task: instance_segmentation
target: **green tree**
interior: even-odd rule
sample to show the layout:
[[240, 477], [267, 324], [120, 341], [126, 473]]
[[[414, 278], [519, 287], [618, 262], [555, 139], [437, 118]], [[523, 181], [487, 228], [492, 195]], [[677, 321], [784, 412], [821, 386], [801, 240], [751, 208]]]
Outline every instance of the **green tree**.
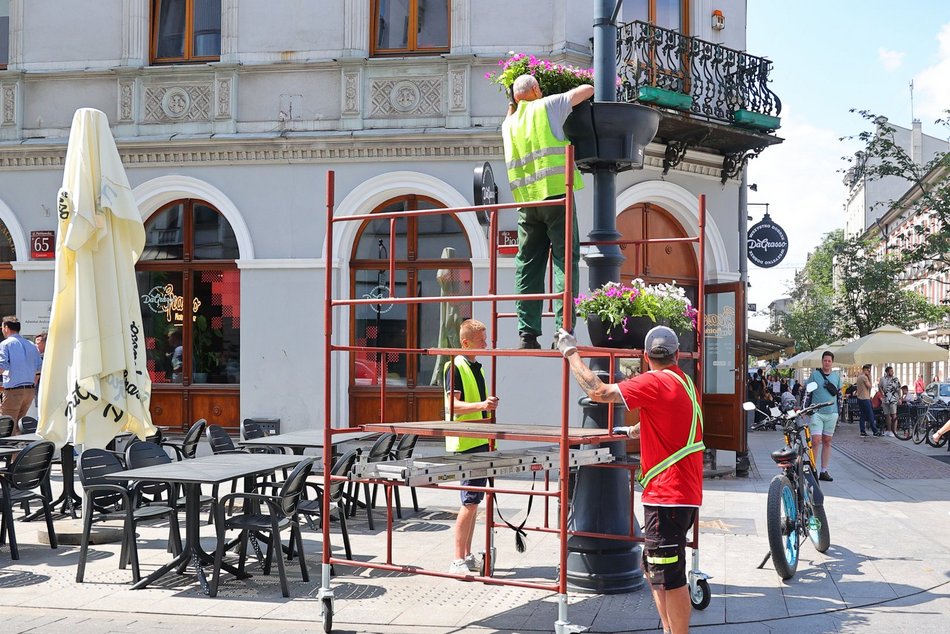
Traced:
[[836, 256], [836, 263], [839, 273], [839, 283], [834, 296], [834, 303], [836, 314], [836, 331], [851, 336], [864, 336], [880, 326], [891, 324], [906, 330], [914, 328], [921, 323], [931, 323], [941, 319], [946, 310], [931, 304], [920, 293], [902, 289], [899, 280], [906, 267], [904, 260], [899, 254], [875, 254], [873, 242], [854, 238], [840, 243]]
[[809, 256], [805, 267], [796, 274], [793, 286], [790, 290], [791, 302], [786, 313], [779, 318], [778, 333], [795, 340], [797, 351], [812, 350], [837, 338], [835, 318], [834, 281], [835, 254], [844, 241], [843, 230], [836, 230], [824, 235], [820, 244]]

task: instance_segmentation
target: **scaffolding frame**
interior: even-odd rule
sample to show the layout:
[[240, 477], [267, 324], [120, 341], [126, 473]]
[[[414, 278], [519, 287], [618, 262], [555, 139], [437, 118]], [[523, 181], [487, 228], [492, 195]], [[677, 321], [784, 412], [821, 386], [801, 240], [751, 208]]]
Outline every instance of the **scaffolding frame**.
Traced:
[[[574, 147], [565, 147], [565, 197], [527, 203], [510, 202], [487, 205], [334, 216], [335, 196], [335, 171], [328, 170], [326, 178], [326, 257], [324, 315], [324, 406], [323, 485], [326, 492], [333, 481], [353, 481], [352, 476], [332, 476], [332, 435], [360, 431], [414, 433], [423, 436], [473, 436], [487, 438], [494, 450], [496, 440], [518, 440], [556, 444], [559, 448], [558, 487], [551, 491], [549, 471], [545, 471], [544, 489], [539, 491], [488, 486], [432, 485], [447, 490], [466, 490], [542, 497], [545, 501], [543, 526], [524, 526], [521, 530], [558, 534], [559, 551], [557, 579], [553, 584], [493, 578], [493, 532], [504, 524], [495, 521], [494, 495], [486, 495], [485, 550], [484, 575], [461, 575], [393, 563], [393, 488], [401, 483], [386, 479], [362, 479], [383, 486], [387, 512], [385, 563], [350, 560], [332, 555], [329, 538], [330, 522], [322, 521], [322, 566], [319, 592], [325, 632], [331, 631], [334, 597], [330, 582], [332, 564], [354, 565], [369, 568], [540, 590], [558, 594], [558, 614], [554, 631], [560, 634], [584, 630], [568, 621], [567, 560], [567, 540], [570, 535], [638, 542], [633, 501], [633, 471], [638, 464], [609, 462], [587, 466], [603, 468], [623, 468], [631, 472], [630, 535], [617, 535], [568, 530], [570, 447], [626, 441], [626, 434], [614, 434], [614, 407], [608, 409], [607, 429], [569, 428], [571, 371], [567, 359], [562, 359], [561, 386], [561, 420], [559, 428], [546, 425], [498, 425], [494, 411], [486, 423], [475, 423], [477, 434], [472, 431], [472, 421], [466, 421], [466, 430], [459, 430], [454, 418], [454, 399], [448, 399], [446, 421], [403, 423], [384, 423], [387, 353], [443, 355], [451, 359], [460, 354], [470, 354], [472, 350], [449, 348], [384, 348], [333, 343], [333, 309], [370, 304], [412, 304], [458, 302], [489, 302], [491, 306], [491, 348], [478, 350], [477, 355], [491, 357], [490, 393], [497, 394], [497, 363], [499, 357], [562, 357], [557, 350], [497, 349], [499, 319], [514, 317], [514, 313], [498, 313], [497, 304], [502, 301], [562, 300], [564, 328], [570, 330], [573, 323], [573, 275]], [[396, 223], [401, 218], [483, 211], [489, 215], [489, 286], [487, 295], [394, 298], [392, 288], [388, 298], [334, 298], [332, 268], [335, 223], [389, 219], [388, 278], [395, 281]], [[564, 291], [532, 294], [501, 294], [497, 293], [498, 214], [511, 209], [563, 205], [565, 210]], [[333, 428], [332, 421], [333, 378], [331, 368], [333, 353], [379, 352], [383, 363], [377, 368], [380, 378], [380, 422]], [[633, 245], [638, 256], [643, 245], [654, 243], [698, 243], [698, 256], [696, 353], [680, 353], [680, 358], [695, 358], [696, 383], [700, 401], [703, 393], [702, 353], [705, 299], [705, 195], [699, 195], [699, 229], [697, 237], [585, 242], [585, 245]], [[643, 350], [578, 346], [578, 353], [587, 358], [608, 357], [610, 377], [614, 377], [618, 358], [643, 358]], [[548, 500], [559, 499], [557, 527], [551, 528], [548, 517]], [[694, 567], [698, 561], [698, 512], [692, 542]], [[329, 517], [330, 498], [323, 495], [323, 518]], [[454, 390], [454, 373], [450, 373], [450, 384], [443, 389]]]

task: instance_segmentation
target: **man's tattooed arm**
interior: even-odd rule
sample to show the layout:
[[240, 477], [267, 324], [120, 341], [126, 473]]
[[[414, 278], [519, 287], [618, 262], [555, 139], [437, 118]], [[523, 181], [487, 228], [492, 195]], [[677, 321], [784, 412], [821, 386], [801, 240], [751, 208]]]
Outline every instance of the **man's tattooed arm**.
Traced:
[[590, 370], [579, 354], [575, 353], [567, 357], [573, 374], [578, 383], [588, 396], [595, 402], [605, 402], [622, 403], [623, 399], [616, 384], [606, 384]]

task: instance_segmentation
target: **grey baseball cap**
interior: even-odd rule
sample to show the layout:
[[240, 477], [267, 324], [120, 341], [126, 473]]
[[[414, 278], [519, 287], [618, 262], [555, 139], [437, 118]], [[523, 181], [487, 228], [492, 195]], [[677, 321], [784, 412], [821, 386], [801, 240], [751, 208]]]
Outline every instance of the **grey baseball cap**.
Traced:
[[650, 357], [659, 358], [671, 356], [679, 350], [679, 341], [675, 332], [667, 326], [656, 326], [647, 333], [645, 339], [644, 350]]

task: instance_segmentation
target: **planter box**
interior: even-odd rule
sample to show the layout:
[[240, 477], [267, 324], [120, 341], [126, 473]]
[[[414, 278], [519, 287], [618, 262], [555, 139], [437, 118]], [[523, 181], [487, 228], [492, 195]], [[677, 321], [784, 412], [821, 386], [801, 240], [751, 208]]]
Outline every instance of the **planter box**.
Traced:
[[653, 140], [659, 124], [659, 115], [653, 108], [637, 104], [587, 101], [576, 105], [564, 124], [564, 133], [575, 147], [575, 161], [581, 172], [592, 172], [603, 169], [619, 172], [635, 168], [640, 169], [643, 165], [645, 146]]
[[638, 95], [638, 101], [657, 105], [663, 107], [687, 111], [691, 109], [693, 101], [692, 97], [686, 94], [652, 86], [644, 86], [639, 88]]
[[734, 119], [737, 124], [768, 131], [773, 131], [779, 129], [780, 125], [780, 118], [775, 116], [767, 115], [742, 109], [739, 109], [734, 112]]

